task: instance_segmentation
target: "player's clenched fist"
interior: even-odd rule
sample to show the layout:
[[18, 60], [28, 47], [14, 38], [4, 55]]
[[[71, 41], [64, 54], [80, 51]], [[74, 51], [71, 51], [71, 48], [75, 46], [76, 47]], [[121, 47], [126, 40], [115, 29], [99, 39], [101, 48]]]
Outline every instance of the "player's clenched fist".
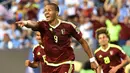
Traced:
[[31, 64], [30, 60], [26, 60], [25, 62], [25, 66], [29, 66], [30, 62]]

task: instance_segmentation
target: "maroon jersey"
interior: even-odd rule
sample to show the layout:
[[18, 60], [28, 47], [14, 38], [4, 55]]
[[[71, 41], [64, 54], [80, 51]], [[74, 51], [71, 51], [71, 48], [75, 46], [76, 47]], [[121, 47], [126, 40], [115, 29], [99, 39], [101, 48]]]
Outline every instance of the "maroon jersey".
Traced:
[[75, 59], [74, 53], [72, 48], [70, 44], [71, 44], [71, 37], [73, 36], [75, 39], [80, 40], [82, 36], [81, 37], [81, 32], [77, 29], [75, 25], [69, 22], [67, 22], [59, 20], [59, 22], [55, 27], [48, 24], [48, 22], [44, 21], [38, 22], [39, 26], [37, 30], [40, 31], [42, 39], [44, 35], [44, 40], [43, 38], [42, 40], [43, 44], [44, 42], [44, 48], [45, 48], [44, 50], [46, 54], [46, 60], [51, 63], [60, 63], [66, 61], [70, 61], [71, 59], [71, 61]]
[[121, 27], [120, 36], [119, 36], [121, 40], [128, 40], [130, 37], [130, 33], [129, 35], [130, 32], [127, 31], [129, 31], [129, 27], [125, 24], [123, 23], [119, 23]]
[[[109, 44], [108, 48], [105, 50], [101, 47], [99, 48], [95, 51], [95, 56], [99, 64], [102, 68], [103, 69], [103, 73], [109, 73], [110, 68], [111, 70], [110, 66], [116, 66], [120, 64], [121, 63], [121, 59], [125, 59], [126, 56], [125, 52], [121, 49], [122, 48], [118, 46], [113, 44]], [[115, 73], [124, 73], [124, 69], [122, 68], [121, 68]]]
[[34, 46], [33, 50], [33, 54], [34, 60], [35, 62], [39, 62], [41, 65], [42, 73], [45, 73], [45, 71], [44, 67], [46, 67], [45, 63], [42, 56], [45, 55], [44, 48], [42, 45], [38, 44], [39, 45]]
[[42, 56], [45, 55], [44, 48], [42, 45], [39, 44], [35, 46], [34, 45], [33, 52], [34, 61], [38, 62], [37, 61], [41, 62], [42, 61], [43, 63], [43, 59]]
[[105, 15], [107, 19], [108, 18], [110, 20], [112, 20], [116, 15], [117, 14], [110, 12], [112, 11], [107, 11]]

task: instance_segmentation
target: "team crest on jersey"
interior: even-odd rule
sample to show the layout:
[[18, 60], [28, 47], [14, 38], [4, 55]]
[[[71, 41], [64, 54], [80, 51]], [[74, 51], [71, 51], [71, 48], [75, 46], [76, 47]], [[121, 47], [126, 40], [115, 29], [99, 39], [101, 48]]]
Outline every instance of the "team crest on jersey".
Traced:
[[102, 58], [102, 55], [99, 55], [99, 58]]
[[113, 51], [110, 51], [110, 55], [113, 55]]
[[65, 29], [61, 29], [62, 36], [63, 35], [65, 34]]
[[51, 28], [48, 29], [51, 31], [53, 31], [53, 29]]
[[38, 52], [37, 55], [40, 55], [42, 53]]

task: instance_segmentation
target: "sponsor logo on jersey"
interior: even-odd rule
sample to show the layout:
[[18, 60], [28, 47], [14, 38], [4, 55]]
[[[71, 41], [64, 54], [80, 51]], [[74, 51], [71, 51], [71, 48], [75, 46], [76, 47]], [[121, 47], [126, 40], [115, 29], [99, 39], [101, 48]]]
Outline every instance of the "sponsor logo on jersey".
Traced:
[[53, 29], [51, 28], [48, 29], [51, 31], [53, 31]]
[[99, 58], [102, 58], [102, 55], [99, 55]]
[[37, 55], [40, 55], [42, 53], [38, 52]]

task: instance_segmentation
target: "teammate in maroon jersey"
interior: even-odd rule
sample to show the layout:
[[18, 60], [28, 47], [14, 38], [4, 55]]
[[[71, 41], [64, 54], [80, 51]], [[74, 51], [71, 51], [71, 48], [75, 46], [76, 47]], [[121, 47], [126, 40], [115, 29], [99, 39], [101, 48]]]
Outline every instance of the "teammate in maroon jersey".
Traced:
[[98, 65], [96, 60], [91, 51], [91, 50], [88, 45], [86, 41], [82, 38], [82, 34], [81, 33], [74, 24], [73, 24], [69, 22], [63, 21], [59, 19], [58, 18], [59, 7], [55, 4], [53, 3], [49, 3], [49, 4], [45, 6], [44, 10], [45, 18], [46, 16], [46, 21], [41, 21], [37, 22], [28, 20], [26, 21], [20, 21], [15, 23], [22, 27], [23, 26], [30, 28], [35, 31], [40, 31], [42, 39], [44, 35], [44, 40], [43, 38], [42, 41], [44, 44], [44, 50], [46, 54], [46, 56], [43, 56], [44, 61], [47, 65], [49, 67], [45, 70], [49, 71], [46, 73], [73, 73], [74, 69], [74, 65], [73, 62], [75, 58], [75, 56], [72, 48], [70, 44], [71, 44], [71, 37], [73, 37], [81, 44], [85, 51], [88, 55], [91, 63], [91, 67], [94, 69], [96, 69]]
[[40, 32], [36, 32], [36, 38], [39, 43], [39, 45], [38, 43], [35, 47], [34, 45], [33, 52], [33, 54], [34, 58], [33, 56], [34, 60], [33, 62], [30, 62], [30, 60], [26, 60], [25, 62], [25, 66], [29, 66], [33, 68], [35, 68], [39, 67], [39, 64], [41, 64], [42, 68], [42, 73], [44, 73], [44, 68], [45, 64], [43, 60], [42, 56], [45, 55], [44, 48], [41, 43], [43, 43], [41, 41], [41, 37]]
[[127, 63], [127, 59], [128, 59], [125, 53], [122, 49], [122, 48], [117, 45], [111, 44], [109, 42], [110, 39], [109, 36], [107, 29], [104, 27], [100, 28], [96, 31], [96, 37], [100, 45], [100, 47], [95, 51], [95, 55], [98, 62], [102, 69], [103, 69], [103, 73], [124, 73], [124, 71], [123, 66]]

